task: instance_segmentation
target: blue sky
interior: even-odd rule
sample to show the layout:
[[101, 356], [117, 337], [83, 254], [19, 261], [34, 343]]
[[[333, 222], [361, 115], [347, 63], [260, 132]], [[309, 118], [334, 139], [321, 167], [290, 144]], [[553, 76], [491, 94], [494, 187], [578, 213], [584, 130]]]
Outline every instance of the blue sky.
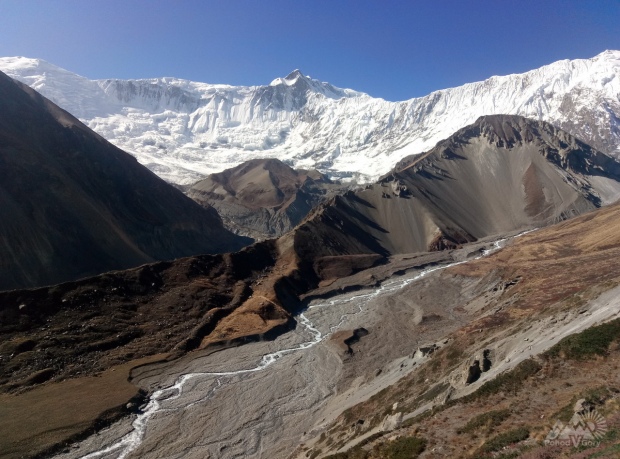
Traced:
[[38, 57], [90, 78], [137, 78], [172, 76], [206, 82], [245, 85], [265, 84], [298, 68], [308, 75], [341, 87], [348, 87], [390, 100], [402, 100], [427, 94], [432, 91], [498, 75], [523, 72], [557, 60], [592, 57], [606, 49], [620, 49], [620, 0], [561, 1], [549, 0], [432, 1], [308, 0], [121, 0], [0, 0], [0, 56]]

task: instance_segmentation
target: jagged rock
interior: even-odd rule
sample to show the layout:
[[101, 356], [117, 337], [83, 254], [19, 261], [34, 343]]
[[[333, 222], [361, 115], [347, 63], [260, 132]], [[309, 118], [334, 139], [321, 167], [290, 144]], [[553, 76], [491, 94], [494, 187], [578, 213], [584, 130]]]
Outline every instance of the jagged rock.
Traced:
[[433, 344], [420, 347], [416, 352], [414, 356], [420, 358], [425, 357], [431, 354], [436, 351], [439, 347], [438, 345], [433, 343]]
[[381, 426], [381, 431], [385, 432], [394, 430], [400, 427], [403, 418], [403, 414], [404, 413], [400, 412], [393, 415], [387, 415], [384, 420]]
[[450, 400], [452, 395], [454, 392], [454, 388], [451, 384], [445, 392], [440, 402], [443, 406], [444, 405]]
[[581, 414], [585, 414], [590, 412], [594, 410], [594, 405], [586, 400], [587, 399], [579, 399], [575, 404], [573, 409], [574, 413]]
[[493, 351], [489, 349], [484, 349], [481, 354], [477, 352], [473, 357], [473, 364], [469, 365], [463, 377], [465, 384], [470, 384], [476, 382], [480, 377], [482, 373], [490, 370], [492, 365], [492, 361]]

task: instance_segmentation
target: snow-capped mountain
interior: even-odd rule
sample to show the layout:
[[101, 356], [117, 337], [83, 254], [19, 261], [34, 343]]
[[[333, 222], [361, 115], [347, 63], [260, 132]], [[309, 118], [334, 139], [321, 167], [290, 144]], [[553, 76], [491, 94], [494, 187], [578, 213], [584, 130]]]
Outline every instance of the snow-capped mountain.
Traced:
[[177, 183], [192, 183], [207, 174], [229, 168], [253, 158], [272, 157], [280, 159], [297, 168], [316, 168], [332, 176], [373, 179], [387, 172], [403, 157], [430, 149], [439, 141], [483, 115], [496, 114], [514, 114], [546, 121], [564, 129], [604, 152], [620, 157], [620, 51], [606, 51], [591, 59], [560, 61], [523, 74], [492, 77], [484, 81], [434, 92], [426, 96], [401, 102], [390, 102], [348, 89], [342, 89], [306, 76], [297, 70], [264, 86], [239, 87], [201, 83], [173, 78], [134, 80], [90, 80], [41, 60], [20, 57], [0, 58], [0, 70], [32, 87], [76, 116], [108, 140], [136, 156], [138, 160], [166, 180]]

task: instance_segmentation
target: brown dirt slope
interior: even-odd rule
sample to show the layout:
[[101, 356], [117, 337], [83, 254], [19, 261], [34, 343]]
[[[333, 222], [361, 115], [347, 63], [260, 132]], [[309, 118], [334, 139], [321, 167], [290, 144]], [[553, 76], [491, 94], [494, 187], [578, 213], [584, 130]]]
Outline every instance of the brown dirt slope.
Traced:
[[514, 311], [524, 309], [542, 309], [547, 305], [607, 282], [616, 282], [620, 275], [620, 205], [616, 204], [526, 235], [516, 240], [513, 245], [498, 253], [465, 266], [458, 266], [451, 269], [455, 274], [475, 276], [485, 276], [492, 272], [500, 272], [505, 279], [521, 279], [517, 284], [511, 287], [511, 294], [516, 295], [518, 299], [514, 304]]
[[[165, 353], [172, 359], [199, 347], [238, 345], [246, 341], [267, 338], [289, 328], [294, 322], [283, 305], [294, 307], [291, 299], [308, 288], [296, 269], [295, 259], [288, 261], [274, 240], [253, 245], [234, 254], [206, 255], [151, 264], [50, 287], [0, 292], [0, 389], [4, 406], [11, 414], [10, 423], [0, 423], [0, 437], [6, 440], [4, 447], [17, 457], [30, 457], [90, 428], [98, 417], [106, 419], [138, 391], [127, 382], [130, 369], [142, 360]], [[31, 411], [18, 408], [37, 404], [37, 414], [46, 421], [34, 430], [31, 425]], [[67, 416], [67, 407], [89, 404], [79, 417]], [[101, 397], [100, 375], [106, 376], [107, 391], [114, 396]], [[37, 401], [52, 393], [54, 400], [43, 405]], [[63, 390], [77, 384], [80, 390]], [[276, 261], [284, 261], [284, 265], [275, 266]]]
[[138, 394], [135, 386], [128, 381], [127, 375], [131, 368], [166, 357], [162, 355], [137, 360], [121, 365], [113, 367], [94, 376], [86, 376], [66, 380], [59, 383], [39, 386], [22, 397], [17, 397], [7, 394], [0, 394], [0, 457], [5, 459], [22, 458], [25, 452], [32, 454], [42, 451], [51, 452], [50, 446], [68, 439], [78, 439], [88, 434], [93, 434], [121, 416], [134, 412], [144, 400], [144, 394]]
[[[278, 247], [273, 242], [257, 244], [234, 254], [208, 255], [152, 264], [124, 271], [111, 272], [91, 278], [38, 289], [0, 292], [0, 332], [2, 336], [0, 347], [0, 390], [13, 391], [49, 380], [57, 381], [71, 377], [93, 374], [115, 365], [146, 356], [167, 352], [177, 355], [199, 347], [203, 337], [211, 334], [222, 319], [239, 308], [247, 314], [256, 315], [261, 323], [268, 319], [262, 327], [255, 324], [235, 336], [224, 336], [223, 340], [263, 333], [278, 325], [287, 325], [291, 319], [274, 292], [284, 276], [277, 273], [267, 278], [279, 256]], [[269, 307], [254, 302], [259, 295], [271, 303]]]

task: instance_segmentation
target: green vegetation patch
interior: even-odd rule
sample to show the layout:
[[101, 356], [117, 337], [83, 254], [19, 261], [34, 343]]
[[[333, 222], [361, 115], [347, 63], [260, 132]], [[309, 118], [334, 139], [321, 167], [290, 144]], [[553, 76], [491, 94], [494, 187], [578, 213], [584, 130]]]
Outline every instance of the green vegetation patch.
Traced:
[[484, 427], [487, 432], [500, 424], [511, 415], [511, 410], [507, 409], [503, 409], [501, 410], [495, 410], [480, 414], [471, 419], [468, 423], [456, 432], [460, 434], [465, 433], [471, 433]]
[[326, 459], [367, 459], [369, 456], [369, 452], [357, 447], [343, 453], [339, 453], [332, 455], [326, 456]]
[[613, 442], [616, 444], [609, 445], [589, 456], [588, 455], [588, 459], [618, 457], [620, 457], [620, 446], [617, 442], [620, 432], [615, 429], [610, 429], [600, 440], [602, 444]]
[[385, 452], [385, 457], [389, 459], [410, 459], [418, 457], [425, 449], [427, 443], [425, 439], [418, 437], [401, 437], [389, 443], [383, 447]]
[[426, 439], [414, 436], [412, 437], [401, 437], [393, 441], [377, 445], [369, 451], [362, 449], [360, 444], [346, 452], [327, 456], [327, 459], [365, 459], [378, 457], [388, 459], [415, 459], [425, 450], [427, 443]]
[[596, 356], [604, 356], [608, 354], [609, 347], [611, 343], [620, 339], [620, 318], [597, 326], [591, 327], [579, 333], [568, 336], [563, 339], [547, 351], [544, 355], [551, 358], [556, 358], [561, 356], [567, 359], [582, 360]]

